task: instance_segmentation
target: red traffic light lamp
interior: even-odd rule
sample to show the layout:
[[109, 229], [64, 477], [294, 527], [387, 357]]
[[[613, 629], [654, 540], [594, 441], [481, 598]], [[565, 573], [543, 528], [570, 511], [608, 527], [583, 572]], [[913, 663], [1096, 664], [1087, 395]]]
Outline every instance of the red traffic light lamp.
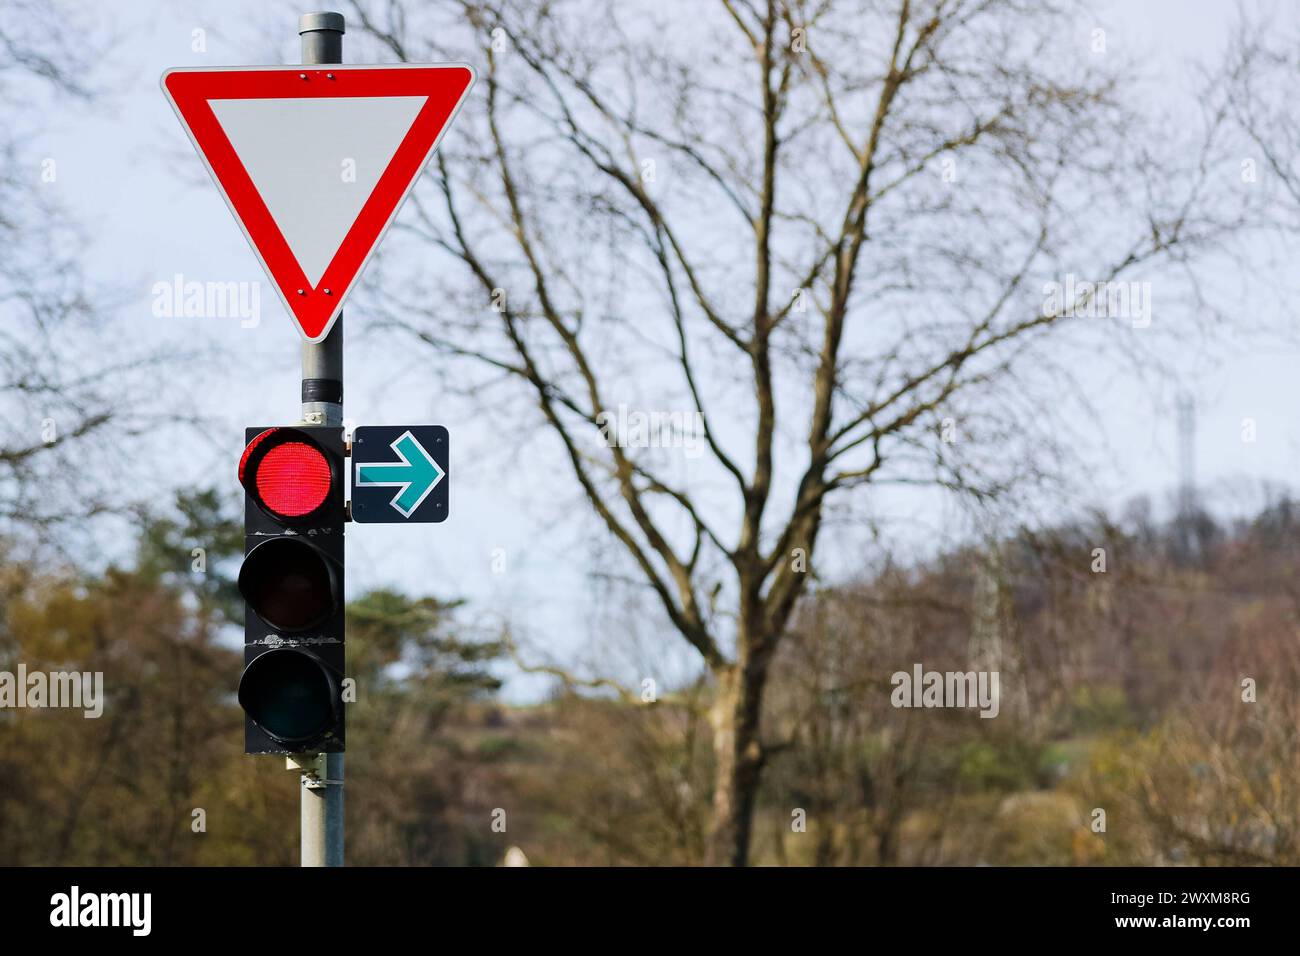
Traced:
[[330, 518], [331, 503], [342, 503], [342, 470], [317, 439], [303, 428], [278, 427], [263, 430], [247, 444], [239, 465], [239, 480], [255, 504], [276, 522], [296, 527], [309, 526]]

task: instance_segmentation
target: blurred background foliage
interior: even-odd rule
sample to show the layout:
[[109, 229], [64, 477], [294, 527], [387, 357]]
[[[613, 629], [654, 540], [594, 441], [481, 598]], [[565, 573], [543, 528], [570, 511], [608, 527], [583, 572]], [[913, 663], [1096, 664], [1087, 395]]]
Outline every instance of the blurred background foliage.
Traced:
[[[1300, 863], [1300, 649], [1300, 508], [1281, 497], [1250, 521], [1217, 523], [1201, 512], [1158, 525], [1140, 503], [1116, 523], [1099, 514], [1081, 523], [945, 554], [919, 567], [888, 567], [851, 585], [815, 590], [799, 615], [764, 714], [765, 734], [773, 740], [755, 828], [754, 863], [782, 865]], [[293, 865], [297, 854], [297, 782], [279, 760], [244, 757], [235, 688], [240, 668], [234, 575], [241, 541], [237, 513], [212, 492], [182, 495], [167, 515], [138, 515], [135, 561], [93, 572], [31, 561], [0, 544], [0, 669], [105, 671], [104, 716], [88, 721], [77, 710], [0, 710], [0, 860], [7, 864]], [[535, 864], [693, 864], [704, 858], [712, 775], [707, 682], [662, 689], [653, 703], [558, 687], [546, 701], [520, 706], [499, 695], [509, 635], [487, 632], [453, 599], [374, 590], [349, 605], [349, 671], [357, 682], [357, 703], [349, 704], [348, 821], [349, 862], [359, 865], [496, 865], [516, 846]], [[1001, 714], [984, 721], [972, 710], [894, 709], [888, 675], [921, 662], [927, 670], [968, 670], [974, 661], [1001, 674]], [[1109, 570], [1093, 572], [1094, 547], [1105, 547]], [[204, 570], [195, 570], [194, 542], [205, 541]], [[194, 832], [195, 809], [204, 810], [206, 831]]]

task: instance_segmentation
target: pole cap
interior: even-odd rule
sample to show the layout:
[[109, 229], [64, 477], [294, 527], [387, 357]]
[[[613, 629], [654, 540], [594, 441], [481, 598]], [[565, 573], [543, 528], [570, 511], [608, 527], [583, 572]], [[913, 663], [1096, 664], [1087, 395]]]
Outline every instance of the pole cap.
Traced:
[[300, 15], [299, 34], [314, 32], [336, 32], [340, 34], [345, 34], [345, 20], [343, 14], [336, 12], [314, 12]]

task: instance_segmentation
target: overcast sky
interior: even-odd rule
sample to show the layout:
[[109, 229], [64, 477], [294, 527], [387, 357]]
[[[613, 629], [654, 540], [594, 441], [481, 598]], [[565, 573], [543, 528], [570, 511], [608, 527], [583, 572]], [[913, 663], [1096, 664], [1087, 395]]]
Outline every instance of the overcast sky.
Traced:
[[[260, 326], [246, 330], [237, 319], [156, 318], [150, 289], [179, 273], [189, 279], [261, 282], [261, 270], [159, 90], [159, 76], [168, 67], [293, 62], [297, 55], [296, 19], [291, 7], [280, 14], [264, 2], [178, 3], [173, 0], [138, 0], [132, 3], [94, 5], [100, 28], [117, 36], [97, 82], [107, 90], [105, 99], [89, 108], [71, 104], [43, 120], [38, 152], [58, 159], [58, 193], [91, 234], [87, 269], [124, 290], [123, 330], [140, 342], [204, 343], [229, 356], [257, 355], [255, 366], [228, 359], [206, 363], [190, 390], [191, 411], [212, 417], [215, 441], [186, 440], [159, 481], [233, 482], [243, 425], [291, 421], [298, 413], [298, 338], [277, 300], [263, 283]], [[428, 352], [377, 352], [353, 336], [348, 339], [346, 417], [359, 423], [439, 422], [452, 436], [452, 517], [443, 525], [396, 529], [354, 526], [348, 537], [349, 593], [384, 584], [444, 597], [461, 596], [511, 617], [537, 639], [560, 650], [576, 647], [590, 635], [593, 589], [581, 531], [557, 521], [544, 484], [532, 480], [530, 456], [500, 449], [481, 417], [439, 400], [435, 361]], [[1177, 358], [1198, 401], [1196, 472], [1216, 508], [1240, 512], [1258, 501], [1245, 493], [1267, 481], [1289, 486], [1299, 450], [1300, 351], [1254, 347], [1221, 360], [1190, 350]], [[1063, 511], [1094, 503], [1115, 507], [1136, 494], [1167, 495], [1178, 474], [1171, 392], [1098, 371], [1100, 417], [1083, 430], [1095, 439], [1083, 456], [1095, 465], [1095, 477]], [[1234, 5], [1220, 0], [1150, 0], [1100, 5], [1111, 50], [1135, 54], [1168, 84], [1150, 94], [1178, 98], [1186, 60], [1215, 55], [1234, 17]], [[497, 546], [506, 550], [509, 574], [493, 576], [489, 563]], [[1241, 421], [1257, 421], [1258, 441], [1241, 442]], [[206, 29], [206, 53], [192, 52], [193, 30]], [[1061, 37], [1061, 44], [1087, 43], [1090, 24], [1081, 24], [1078, 36]], [[898, 509], [929, 506], [920, 498], [899, 498]], [[1295, 7], [1285, 3], [1285, 16], [1295, 23]], [[464, 59], [477, 62], [478, 51], [466, 50]], [[516, 695], [536, 684], [515, 683]]]

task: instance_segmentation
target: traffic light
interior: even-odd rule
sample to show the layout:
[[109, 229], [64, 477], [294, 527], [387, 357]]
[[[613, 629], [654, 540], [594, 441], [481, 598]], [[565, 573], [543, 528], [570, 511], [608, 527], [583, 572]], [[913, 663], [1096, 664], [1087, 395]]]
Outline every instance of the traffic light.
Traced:
[[245, 714], [246, 754], [344, 751], [342, 684], [344, 677], [344, 446], [341, 426], [249, 427], [238, 476], [245, 490], [245, 556], [237, 583], [245, 602], [245, 664], [237, 695]]

